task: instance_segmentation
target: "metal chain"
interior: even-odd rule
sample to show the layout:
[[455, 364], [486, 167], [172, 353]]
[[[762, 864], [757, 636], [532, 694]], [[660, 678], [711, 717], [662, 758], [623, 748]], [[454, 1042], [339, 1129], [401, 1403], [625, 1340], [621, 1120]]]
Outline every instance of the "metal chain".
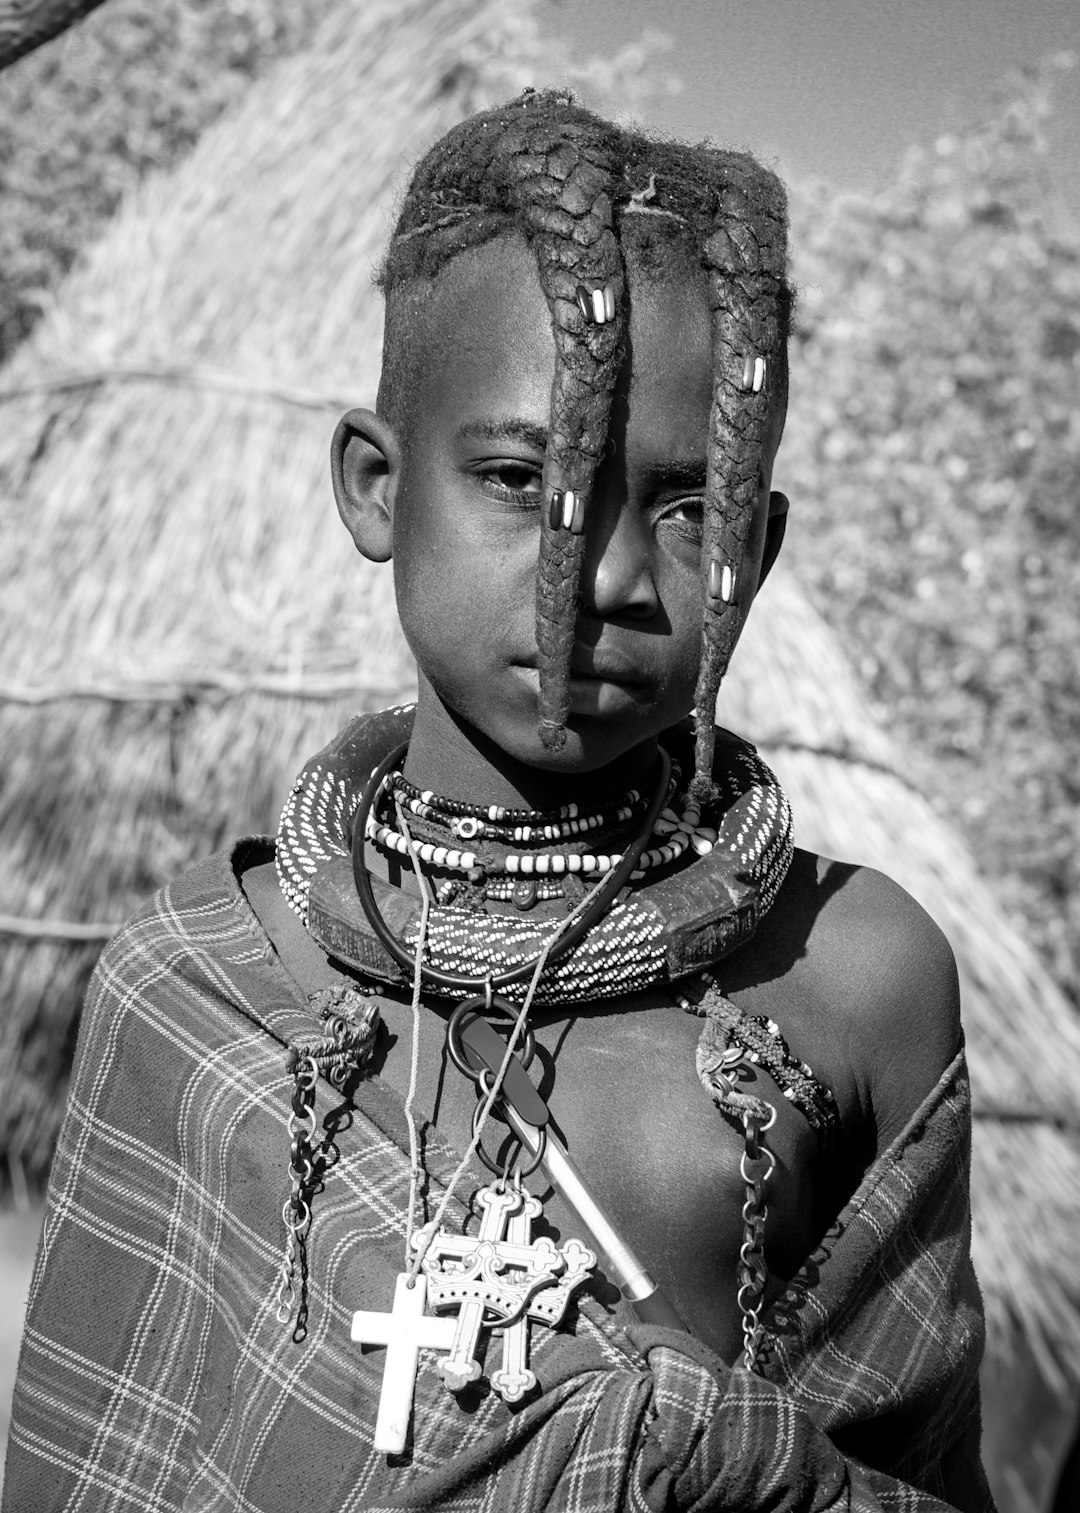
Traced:
[[286, 1234], [284, 1253], [280, 1269], [276, 1316], [280, 1324], [289, 1323], [296, 1302], [294, 1284], [297, 1259], [307, 1237], [311, 1222], [310, 1194], [314, 1178], [313, 1141], [317, 1125], [315, 1110], [315, 1091], [318, 1078], [318, 1067], [313, 1057], [307, 1055], [295, 1068], [292, 1104], [287, 1126], [291, 1140], [289, 1170], [290, 1192], [283, 1205], [282, 1216]]
[[742, 1207], [743, 1237], [739, 1258], [737, 1302], [741, 1313], [744, 1344], [742, 1363], [749, 1372], [755, 1369], [762, 1338], [761, 1314], [767, 1277], [764, 1243], [767, 1208], [764, 1190], [777, 1165], [775, 1153], [764, 1142], [764, 1135], [776, 1121], [776, 1109], [766, 1105], [768, 1112], [766, 1119], [757, 1111], [745, 1110], [743, 1114], [744, 1150], [740, 1159], [740, 1174], [746, 1186], [745, 1199]]

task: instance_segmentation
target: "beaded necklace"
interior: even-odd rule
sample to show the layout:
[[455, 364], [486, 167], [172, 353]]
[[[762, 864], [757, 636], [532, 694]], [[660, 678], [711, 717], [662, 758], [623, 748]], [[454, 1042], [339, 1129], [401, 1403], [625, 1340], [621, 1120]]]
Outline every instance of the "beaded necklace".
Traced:
[[[541, 876], [580, 873], [601, 875], [611, 870], [621, 858], [622, 852], [609, 854], [579, 851], [506, 851], [499, 856], [495, 847], [489, 857], [449, 844], [428, 841], [419, 843], [417, 853], [423, 866], [464, 874], [475, 885], [500, 875]], [[393, 818], [379, 818], [383, 797], [398, 798], [389, 775], [384, 781], [365, 820], [365, 837], [385, 851], [408, 857], [413, 844]], [[538, 827], [522, 825], [513, 839], [527, 841], [533, 838]], [[629, 819], [635, 812], [631, 809], [616, 811], [615, 821]], [[487, 838], [501, 842], [505, 837], [491, 834], [492, 827], [487, 827]], [[597, 826], [584, 824], [582, 830], [595, 830]], [[542, 842], [549, 838], [541, 833], [536, 839]], [[432, 819], [435, 811], [421, 817]], [[485, 834], [478, 828], [475, 835]]]
[[[631, 820], [644, 811], [640, 796], [635, 790], [608, 810], [580, 816], [574, 804], [559, 812], [560, 819], [528, 810], [508, 811], [492, 806], [482, 813], [407, 785], [399, 772], [392, 770], [383, 777], [365, 817], [365, 837], [385, 851], [407, 857], [413, 844], [387, 812], [386, 799], [407, 806], [416, 817], [437, 823], [446, 816], [455, 839], [483, 837], [538, 846], [600, 830], [615, 837], [614, 828]], [[500, 877], [512, 879], [580, 874], [602, 876], [620, 863], [623, 851], [550, 850], [508, 851], [485, 858], [476, 851], [430, 841], [420, 843], [417, 853], [422, 866], [466, 874], [470, 882], [479, 883]], [[651, 825], [648, 838], [660, 844], [644, 848], [630, 879], [639, 881], [649, 869], [666, 867], [679, 860], [691, 846], [700, 855], [706, 855], [716, 843], [718, 830], [701, 824], [701, 806], [686, 795], [680, 813], [667, 804]], [[496, 815], [512, 815], [513, 826], [493, 823]], [[674, 777], [668, 789], [668, 799], [673, 798], [676, 784]]]
[[457, 840], [470, 840], [485, 837], [513, 842], [556, 842], [629, 820], [645, 806], [638, 790], [632, 790], [614, 804], [584, 814], [575, 802], [550, 811], [509, 808], [497, 805], [479, 807], [443, 797], [430, 790], [420, 791], [399, 772], [388, 775], [388, 785], [392, 798], [400, 799], [413, 814], [421, 818], [446, 819]]
[[[663, 749], [658, 752], [658, 778], [641, 834], [619, 855], [611, 858], [602, 883], [583, 903], [578, 917], [556, 923], [553, 929], [541, 927], [545, 942], [536, 951], [505, 958], [492, 951], [477, 973], [450, 971], [429, 958], [422, 962], [420, 946], [397, 939], [382, 915], [365, 859], [364, 851], [374, 804], [386, 780], [406, 753], [404, 745], [391, 752], [370, 776], [354, 818], [351, 851], [353, 875], [360, 903], [368, 922], [391, 957], [407, 970], [421, 970], [430, 989], [456, 995], [519, 989], [542, 955], [548, 964], [556, 964], [589, 935], [590, 929], [604, 919], [622, 886], [635, 871], [668, 790], [671, 763]], [[412, 858], [420, 878], [426, 847], [415, 844], [407, 833], [403, 836], [406, 851]], [[473, 928], [479, 934], [485, 916], [470, 915]], [[498, 962], [504, 970], [493, 972], [491, 963]]]

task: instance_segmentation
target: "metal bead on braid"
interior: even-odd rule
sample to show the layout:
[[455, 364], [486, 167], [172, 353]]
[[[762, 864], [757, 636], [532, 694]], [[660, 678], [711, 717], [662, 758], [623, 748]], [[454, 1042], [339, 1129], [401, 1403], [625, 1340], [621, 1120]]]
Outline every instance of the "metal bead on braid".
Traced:
[[762, 356], [751, 353], [744, 358], [741, 388], [759, 394], [764, 386], [767, 369], [766, 359]]
[[551, 530], [565, 530], [574, 535], [581, 535], [584, 529], [585, 519], [585, 498], [581, 491], [552, 489], [550, 494], [548, 510], [548, 522]]
[[614, 320], [616, 309], [615, 293], [611, 285], [606, 285], [601, 288], [590, 290], [580, 283], [575, 290], [576, 300], [584, 320], [596, 325], [602, 325]]
[[734, 565], [714, 557], [709, 565], [708, 582], [708, 599], [726, 605], [731, 604], [735, 597], [737, 578], [737, 570]]

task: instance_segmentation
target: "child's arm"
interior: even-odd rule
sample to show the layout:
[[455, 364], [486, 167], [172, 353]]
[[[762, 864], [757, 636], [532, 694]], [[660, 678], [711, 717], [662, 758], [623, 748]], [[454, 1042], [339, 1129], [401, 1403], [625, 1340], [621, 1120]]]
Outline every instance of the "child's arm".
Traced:
[[844, 940], [846, 955], [843, 1031], [848, 1039], [848, 1056], [861, 1104], [876, 1137], [872, 1153], [875, 1157], [899, 1134], [955, 1056], [961, 1042], [959, 985], [953, 952], [942, 931], [911, 896], [889, 878], [868, 868], [854, 868], [844, 890], [846, 905]]

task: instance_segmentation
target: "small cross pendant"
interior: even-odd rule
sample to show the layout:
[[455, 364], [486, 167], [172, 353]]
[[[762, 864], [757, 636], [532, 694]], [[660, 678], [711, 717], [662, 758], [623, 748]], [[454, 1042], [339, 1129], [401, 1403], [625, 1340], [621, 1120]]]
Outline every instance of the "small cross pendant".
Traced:
[[350, 1338], [363, 1344], [387, 1345], [387, 1351], [373, 1443], [378, 1452], [400, 1455], [404, 1450], [412, 1409], [418, 1366], [418, 1354], [421, 1347], [449, 1351], [453, 1345], [457, 1323], [452, 1317], [426, 1316], [427, 1278], [422, 1274], [401, 1273], [397, 1278], [392, 1313], [382, 1313], [363, 1310], [354, 1312]]

